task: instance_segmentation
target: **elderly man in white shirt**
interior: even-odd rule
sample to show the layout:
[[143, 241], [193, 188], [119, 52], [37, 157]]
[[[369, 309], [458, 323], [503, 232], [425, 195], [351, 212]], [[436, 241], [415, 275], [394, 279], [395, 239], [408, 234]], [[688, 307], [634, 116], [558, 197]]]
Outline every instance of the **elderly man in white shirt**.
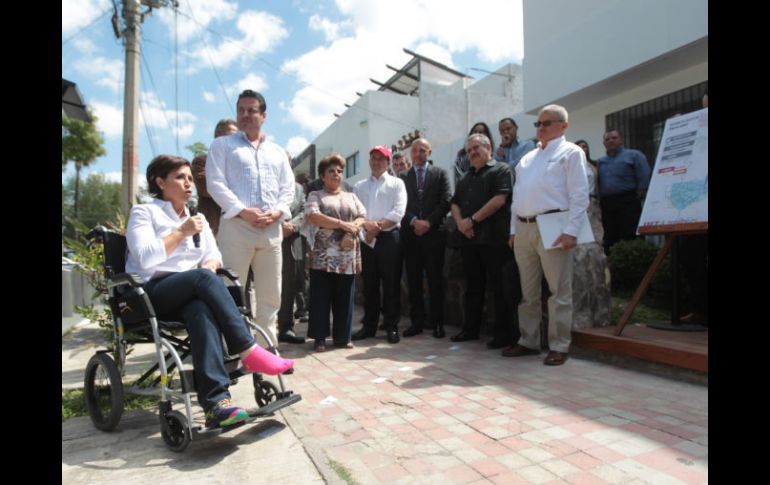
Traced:
[[[548, 105], [541, 110], [535, 125], [539, 142], [537, 148], [523, 156], [516, 168], [512, 202], [509, 246], [513, 249], [520, 273], [523, 297], [518, 309], [521, 335], [519, 343], [501, 351], [503, 356], [517, 357], [539, 353], [540, 344], [541, 298], [541, 277], [545, 275], [551, 294], [548, 300], [548, 330], [549, 352], [544, 361], [545, 365], [561, 365], [566, 361], [571, 340], [572, 312], [572, 256], [569, 251], [576, 246], [580, 225], [588, 206], [589, 196], [584, 153], [580, 147], [565, 140], [564, 134], [569, 126], [567, 110], [560, 105]], [[557, 211], [568, 211], [568, 223], [555, 241], [542, 241], [536, 220], [538, 215]]]
[[289, 207], [294, 197], [294, 178], [289, 158], [282, 147], [265, 139], [261, 129], [266, 117], [266, 102], [260, 93], [246, 89], [239, 96], [237, 103], [237, 120], [239, 132], [215, 139], [210, 146], [206, 168], [207, 188], [212, 197], [222, 209], [223, 214], [217, 239], [223, 258], [223, 264], [237, 271], [241, 285], [245, 287], [249, 266], [253, 270], [256, 307], [254, 314], [256, 323], [276, 337], [277, 315], [281, 302], [282, 250], [282, 226], [279, 222], [290, 218], [291, 213]]
[[[398, 324], [400, 317], [400, 286], [402, 259], [399, 229], [401, 220], [405, 213], [407, 202], [406, 188], [402, 180], [388, 174], [387, 169], [391, 160], [391, 152], [386, 146], [375, 146], [370, 151], [370, 166], [372, 175], [367, 179], [359, 181], [354, 187], [354, 192], [366, 208], [367, 220], [363, 225], [365, 243], [362, 247], [362, 275], [364, 282], [364, 314], [363, 327], [352, 336], [353, 341], [375, 336], [381, 309], [383, 313], [388, 342], [399, 343]], [[381, 302], [380, 283], [382, 283], [382, 300]]]

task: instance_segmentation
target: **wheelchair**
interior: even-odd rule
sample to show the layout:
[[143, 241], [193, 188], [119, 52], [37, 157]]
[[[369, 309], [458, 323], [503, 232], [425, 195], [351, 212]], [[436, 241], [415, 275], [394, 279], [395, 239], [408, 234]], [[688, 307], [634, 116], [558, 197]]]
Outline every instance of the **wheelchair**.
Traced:
[[[183, 452], [191, 441], [218, 435], [265, 417], [273, 416], [276, 411], [301, 401], [301, 396], [285, 388], [282, 376], [278, 375], [278, 386], [256, 373], [252, 374], [256, 407], [248, 409], [249, 419], [226, 427], [207, 428], [193, 420], [192, 398], [196, 395], [193, 370], [182, 361], [193, 352], [182, 322], [158, 320], [149, 298], [142, 288], [143, 280], [137, 274], [125, 273], [127, 246], [125, 236], [99, 225], [88, 234], [89, 244], [104, 244], [104, 273], [109, 293], [108, 300], [114, 323], [112, 357], [109, 350], [98, 350], [88, 362], [85, 373], [84, 390], [87, 411], [95, 427], [103, 431], [113, 431], [119, 423], [124, 407], [124, 395], [129, 394], [159, 396], [159, 418], [162, 438], [168, 448], [176, 452]], [[123, 385], [128, 344], [155, 343], [156, 362], [131, 384]], [[227, 279], [233, 284], [227, 286], [244, 318], [244, 322], [259, 342], [260, 337], [266, 341], [268, 350], [278, 355], [278, 351], [268, 334], [249, 319], [236, 272], [221, 268], [216, 274]], [[242, 368], [239, 357], [228, 357], [224, 351], [226, 368], [233, 385], [239, 378], [249, 374]], [[182, 405], [183, 412], [173, 409], [174, 402]]]

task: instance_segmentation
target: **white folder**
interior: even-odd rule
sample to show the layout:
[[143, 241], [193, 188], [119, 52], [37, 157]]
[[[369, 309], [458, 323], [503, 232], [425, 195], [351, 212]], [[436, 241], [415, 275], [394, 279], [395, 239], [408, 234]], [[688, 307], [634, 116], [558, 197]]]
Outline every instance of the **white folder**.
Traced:
[[[563, 233], [569, 221], [569, 211], [556, 212], [538, 215], [536, 219], [544, 248], [548, 250], [560, 248], [562, 246], [551, 246], [556, 239]], [[577, 237], [577, 244], [583, 244], [596, 241], [586, 212], [584, 211], [581, 218], [582, 222]]]

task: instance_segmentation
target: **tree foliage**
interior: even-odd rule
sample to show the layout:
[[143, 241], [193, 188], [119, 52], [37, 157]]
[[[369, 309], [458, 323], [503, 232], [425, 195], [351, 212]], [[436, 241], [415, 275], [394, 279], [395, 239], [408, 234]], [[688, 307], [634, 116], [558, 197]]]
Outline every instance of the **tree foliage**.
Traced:
[[97, 158], [107, 153], [103, 146], [104, 141], [102, 135], [96, 129], [95, 124], [89, 123], [68, 117], [62, 113], [62, 170], [64, 170], [69, 162], [73, 162], [80, 168], [87, 166]]
[[67, 217], [76, 220], [89, 229], [99, 224], [104, 224], [115, 219], [120, 210], [121, 185], [116, 182], [107, 181], [103, 173], [91, 173], [82, 183], [80, 189], [78, 214], [75, 218], [74, 205], [76, 176], [70, 177], [62, 187], [62, 216], [63, 234], [74, 238], [75, 231], [73, 226], [67, 222]]
[[193, 153], [193, 158], [202, 155], [207, 155], [208, 147], [204, 143], [200, 142], [196, 142], [191, 145], [184, 147], [189, 150]]

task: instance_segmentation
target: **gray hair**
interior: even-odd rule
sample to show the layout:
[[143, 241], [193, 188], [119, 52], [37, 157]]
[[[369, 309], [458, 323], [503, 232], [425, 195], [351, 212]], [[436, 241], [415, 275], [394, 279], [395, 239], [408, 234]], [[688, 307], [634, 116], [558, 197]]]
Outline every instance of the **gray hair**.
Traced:
[[485, 135], [480, 133], [474, 133], [469, 136], [466, 140], [466, 146], [470, 141], [475, 140], [477, 140], [483, 145], [491, 147], [491, 142], [489, 138]]
[[568, 122], [568, 113], [566, 109], [562, 106], [554, 104], [551, 104], [544, 107], [540, 110], [540, 114], [547, 112], [553, 113], [557, 115], [561, 121]]
[[430, 143], [426, 138], [422, 137], [415, 139], [412, 143], [412, 145], [419, 143], [425, 145], [429, 150], [433, 150]]

